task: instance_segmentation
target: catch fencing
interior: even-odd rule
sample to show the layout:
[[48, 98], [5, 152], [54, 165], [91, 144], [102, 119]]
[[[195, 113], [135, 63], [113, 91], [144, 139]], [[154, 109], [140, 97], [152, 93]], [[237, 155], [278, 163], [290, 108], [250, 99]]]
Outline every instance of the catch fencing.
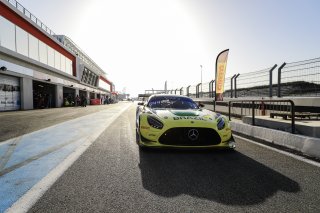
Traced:
[[289, 63], [284, 63], [282, 68], [278, 72], [278, 97], [287, 96], [320, 96], [320, 58], [311, 59], [297, 62]]
[[[225, 90], [223, 96], [229, 98], [252, 97], [281, 97], [292, 96], [315, 97], [320, 97], [320, 58], [316, 58], [297, 62], [285, 63], [278, 67], [276, 64], [274, 66], [264, 69], [252, 72], [238, 74], [225, 78]], [[172, 94], [179, 94], [188, 96], [194, 98], [214, 98], [215, 92], [215, 80], [211, 80], [201, 84], [201, 83], [186, 86], [179, 88], [168, 90], [167, 93]]]

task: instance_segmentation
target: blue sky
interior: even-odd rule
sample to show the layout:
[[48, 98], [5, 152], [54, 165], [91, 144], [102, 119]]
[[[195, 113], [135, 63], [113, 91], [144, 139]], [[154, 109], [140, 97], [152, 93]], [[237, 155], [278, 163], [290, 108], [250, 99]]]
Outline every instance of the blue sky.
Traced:
[[168, 80], [168, 88], [173, 89], [196, 84], [201, 81], [200, 65], [203, 65], [203, 82], [208, 82], [214, 78], [214, 69], [216, 54], [225, 49], [230, 48], [227, 69], [227, 77], [237, 73], [243, 73], [265, 69], [276, 64], [280, 65], [284, 62], [291, 62], [320, 57], [320, 30], [319, 26], [320, 14], [320, 1], [316, 0], [190, 0], [72, 0], [65, 1], [59, 0], [52, 1], [45, 0], [20, 0], [19, 2], [57, 34], [63, 34], [68, 36], [94, 60], [100, 67], [106, 71], [110, 80], [114, 82], [118, 91], [125, 91], [133, 96], [139, 93], [143, 93], [145, 89], [163, 89], [165, 80]]

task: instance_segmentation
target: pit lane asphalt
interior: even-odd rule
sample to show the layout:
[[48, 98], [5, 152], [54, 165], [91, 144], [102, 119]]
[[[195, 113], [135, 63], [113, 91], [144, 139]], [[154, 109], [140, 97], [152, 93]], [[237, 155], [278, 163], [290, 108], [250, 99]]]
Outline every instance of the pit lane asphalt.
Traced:
[[56, 182], [28, 212], [320, 212], [320, 168], [268, 149], [242, 140], [237, 139], [237, 148], [236, 152], [214, 151], [184, 151], [154, 150], [141, 153], [135, 143], [135, 105], [126, 111], [98, 137], [98, 138], [83, 154]]
[[[63, 122], [42, 129], [37, 122], [34, 128], [38, 130], [4, 141], [0, 145], [0, 212], [3, 212], [13, 204], [17, 207], [21, 206], [27, 209], [35, 202], [35, 198], [41, 196], [54, 182], [96, 139], [118, 116], [131, 105], [124, 103], [121, 103], [109, 106], [98, 106], [93, 109], [88, 110], [84, 108], [75, 116], [71, 119], [67, 117]], [[11, 114], [15, 119], [13, 122], [21, 121], [20, 117], [27, 114], [29, 118], [29, 121], [35, 119], [39, 120], [39, 111], [34, 111], [20, 112], [16, 114]], [[41, 119], [46, 120], [46, 112], [51, 118], [53, 113], [50, 109], [42, 113]], [[20, 212], [21, 208], [13, 208], [10, 212]], [[24, 204], [25, 205], [21, 205], [21, 198]], [[4, 116], [9, 116], [7, 112]], [[28, 196], [31, 192], [33, 196]], [[62, 113], [55, 110], [56, 113]], [[87, 114], [84, 116], [80, 115]]]
[[89, 105], [86, 107], [69, 107], [59, 108], [43, 109], [23, 111], [18, 111], [0, 112], [0, 143], [6, 140], [13, 138], [48, 127], [70, 120], [104, 110], [113, 108], [114, 105]]

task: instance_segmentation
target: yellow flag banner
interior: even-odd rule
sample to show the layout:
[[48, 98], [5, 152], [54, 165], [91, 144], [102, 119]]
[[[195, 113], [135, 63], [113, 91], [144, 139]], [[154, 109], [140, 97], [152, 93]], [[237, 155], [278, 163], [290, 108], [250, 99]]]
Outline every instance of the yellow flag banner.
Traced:
[[223, 101], [224, 84], [225, 80], [226, 68], [229, 49], [227, 49], [223, 51], [217, 56], [216, 63], [216, 69], [215, 90], [215, 100], [218, 101]]

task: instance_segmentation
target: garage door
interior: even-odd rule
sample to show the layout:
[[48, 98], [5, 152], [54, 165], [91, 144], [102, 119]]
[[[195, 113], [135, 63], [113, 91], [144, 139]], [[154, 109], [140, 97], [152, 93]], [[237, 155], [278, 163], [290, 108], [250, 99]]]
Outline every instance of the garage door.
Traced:
[[0, 111], [18, 110], [21, 108], [20, 97], [20, 85], [19, 78], [11, 76], [3, 75], [0, 74]]

